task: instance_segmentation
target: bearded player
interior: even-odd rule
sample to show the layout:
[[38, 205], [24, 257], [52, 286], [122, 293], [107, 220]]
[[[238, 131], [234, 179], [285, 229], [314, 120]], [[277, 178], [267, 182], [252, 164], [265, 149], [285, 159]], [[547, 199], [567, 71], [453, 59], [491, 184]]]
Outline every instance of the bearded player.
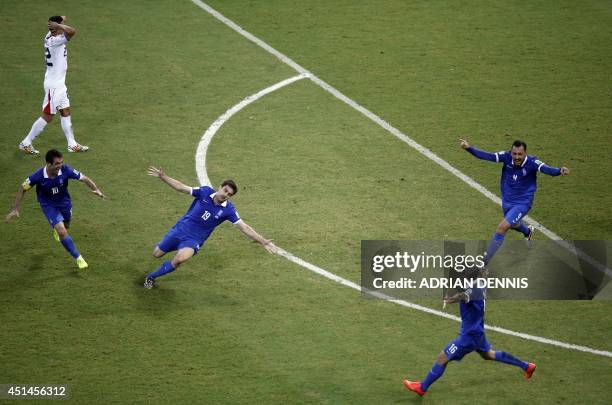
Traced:
[[511, 229], [520, 233], [529, 241], [533, 239], [534, 227], [526, 225], [523, 220], [530, 210], [532, 206], [537, 188], [537, 174], [542, 173], [552, 176], [564, 176], [569, 175], [570, 171], [567, 167], [550, 167], [534, 156], [527, 154], [527, 146], [525, 142], [518, 140], [514, 141], [510, 150], [493, 153], [480, 150], [472, 146], [465, 139], [459, 139], [460, 147], [479, 159], [502, 164], [500, 186], [502, 198], [502, 208], [504, 217], [498, 225], [484, 255], [484, 262], [486, 267], [503, 243], [506, 233]]

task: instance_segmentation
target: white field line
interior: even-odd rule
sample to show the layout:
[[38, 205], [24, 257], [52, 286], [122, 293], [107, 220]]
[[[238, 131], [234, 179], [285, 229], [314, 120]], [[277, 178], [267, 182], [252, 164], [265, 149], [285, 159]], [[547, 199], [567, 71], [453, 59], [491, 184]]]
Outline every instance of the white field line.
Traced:
[[207, 173], [206, 164], [206, 153], [211, 140], [214, 135], [220, 127], [236, 113], [248, 105], [257, 100], [265, 95], [306, 77], [306, 73], [289, 78], [266, 88], [254, 94], [247, 97], [237, 104], [228, 110], [214, 121], [204, 134], [201, 139], [198, 145], [196, 155], [196, 170], [200, 184], [212, 185]]
[[[198, 145], [195, 159], [197, 176], [201, 184], [211, 185], [207, 172], [206, 163], [207, 150], [213, 137], [225, 122], [242, 109], [265, 95], [299, 80], [309, 76], [308, 72], [304, 72], [299, 75], [290, 78], [268, 87], [244, 99], [221, 115], [204, 133]], [[486, 329], [521, 338], [564, 348], [608, 357], [612, 357], [612, 352], [590, 348], [518, 332], [490, 325], [485, 325]], [[277, 254], [296, 264], [331, 280], [359, 291], [363, 290], [359, 285], [303, 260], [289, 252], [282, 249]], [[405, 307], [461, 322], [460, 318], [454, 315], [391, 297], [379, 292], [363, 289], [364, 292], [378, 298], [384, 299]]]
[[[430, 150], [420, 144], [375, 114], [348, 97], [330, 85], [263, 41], [247, 31], [200, 0], [190, 0], [196, 5], [230, 28], [276, 57], [282, 62], [291, 67], [299, 73], [307, 76], [313, 82], [337, 98], [350, 106], [413, 148], [451, 173], [498, 205], [502, 205], [501, 199], [474, 180], [438, 156]], [[529, 216], [525, 216], [524, 221], [530, 225], [532, 225], [550, 239], [555, 241], [573, 254], [577, 255], [612, 279], [612, 270], [604, 266], [587, 254], [564, 240], [557, 234]]]

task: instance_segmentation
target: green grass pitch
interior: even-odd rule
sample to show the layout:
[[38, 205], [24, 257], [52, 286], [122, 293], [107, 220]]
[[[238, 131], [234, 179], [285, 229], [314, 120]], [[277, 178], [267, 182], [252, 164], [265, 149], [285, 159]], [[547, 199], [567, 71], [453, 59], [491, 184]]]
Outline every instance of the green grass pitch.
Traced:
[[[83, 184], [70, 183], [75, 212], [71, 235], [91, 267], [79, 274], [65, 251], [53, 239], [32, 191], [27, 192], [20, 219], [0, 224], [2, 268], [0, 275], [0, 384], [70, 384], [73, 403], [388, 403], [419, 402], [401, 383], [403, 377], [423, 378], [442, 347], [457, 335], [458, 323], [385, 302], [361, 299], [360, 294], [266, 252], [226, 224], [216, 231], [197, 256], [150, 291], [142, 289], [142, 277], [161, 263], [150, 256], [154, 245], [185, 211], [191, 200], [145, 174], [148, 164], [161, 165], [171, 176], [196, 185], [195, 150], [204, 131], [225, 111], [249, 95], [296, 74], [292, 69], [188, 1], [82, 1], [3, 3], [0, 69], [3, 84], [0, 171], [1, 206], [7, 214], [23, 179], [43, 164], [43, 158], [22, 155], [16, 147], [40, 112], [44, 71], [42, 40], [49, 15], [65, 14], [78, 32], [69, 45], [68, 83], [76, 139], [92, 148], [86, 155], [65, 154], [66, 162], [93, 178], [109, 198], [97, 200]], [[546, 163], [571, 167], [573, 174], [565, 179], [540, 176], [538, 195], [530, 215], [565, 239], [612, 239], [612, 181], [610, 135], [612, 131], [612, 7], [609, 1], [359, 1], [211, 0], [208, 4], [498, 194], [499, 167], [476, 160], [458, 148], [459, 135], [485, 150], [502, 150], [519, 137]], [[220, 129], [209, 148], [207, 169], [213, 183], [233, 177], [241, 188], [234, 201], [242, 217], [257, 230], [297, 256], [358, 283], [361, 239], [488, 239], [502, 215], [499, 207], [371, 121], [308, 80], [300, 80], [244, 108]], [[489, 332], [492, 345], [539, 364], [533, 379], [525, 382], [517, 368], [481, 361], [476, 354], [450, 366], [425, 399], [437, 403], [608, 403], [612, 378], [612, 359]], [[504, 328], [611, 352], [611, 302], [503, 301], [487, 303], [487, 322]], [[58, 119], [34, 142], [39, 151], [66, 147]]]

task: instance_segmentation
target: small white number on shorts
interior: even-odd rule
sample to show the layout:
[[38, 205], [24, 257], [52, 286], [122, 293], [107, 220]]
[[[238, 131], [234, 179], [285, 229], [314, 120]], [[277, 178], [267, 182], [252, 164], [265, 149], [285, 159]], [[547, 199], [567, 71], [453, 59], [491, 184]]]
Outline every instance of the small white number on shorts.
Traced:
[[451, 354], [455, 353], [458, 348], [455, 344], [451, 344], [449, 347], [448, 352]]

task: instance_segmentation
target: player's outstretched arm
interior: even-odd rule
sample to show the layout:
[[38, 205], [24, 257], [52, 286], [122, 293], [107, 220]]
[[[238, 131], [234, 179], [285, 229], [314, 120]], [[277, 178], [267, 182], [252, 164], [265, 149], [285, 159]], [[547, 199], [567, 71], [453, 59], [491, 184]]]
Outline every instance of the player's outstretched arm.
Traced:
[[27, 190], [22, 186], [23, 187], [20, 187], [16, 195], [15, 202], [13, 209], [6, 215], [5, 220], [7, 222], [8, 222], [12, 219], [20, 216], [20, 208], [23, 197]]
[[480, 150], [476, 148], [471, 146], [465, 139], [459, 138], [460, 146], [463, 149], [467, 151], [476, 157], [480, 159], [494, 162], [498, 162], [498, 158], [496, 154]]
[[570, 174], [570, 169], [566, 167], [562, 167], [558, 168], [549, 166], [545, 164], [541, 164], [539, 168], [540, 172], [552, 176], [565, 176]]
[[184, 184], [179, 181], [168, 176], [163, 172], [162, 168], [158, 168], [153, 166], [149, 166], [147, 173], [151, 176], [160, 178], [164, 182], [174, 189], [182, 193], [191, 194], [192, 188]]
[[252, 227], [247, 224], [242, 220], [240, 220], [234, 224], [238, 228], [246, 235], [255, 241], [259, 243], [270, 253], [278, 253], [278, 247], [270, 240], [266, 239], [255, 231]]
[[102, 198], [106, 197], [91, 179], [84, 175], [81, 175], [80, 181], [81, 181], [87, 185], [91, 190], [94, 194]]

